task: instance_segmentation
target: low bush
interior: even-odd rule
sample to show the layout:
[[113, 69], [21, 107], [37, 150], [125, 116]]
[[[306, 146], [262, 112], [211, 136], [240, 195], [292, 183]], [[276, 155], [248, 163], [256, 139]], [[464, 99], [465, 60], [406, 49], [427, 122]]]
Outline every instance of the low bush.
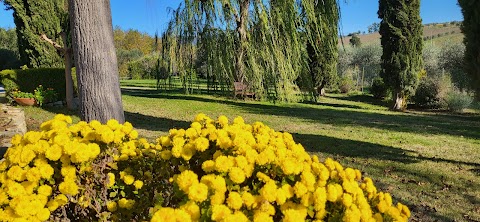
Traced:
[[348, 93], [354, 89], [355, 85], [353, 80], [351, 78], [347, 77], [342, 77], [339, 82], [339, 89], [341, 93]]
[[[0, 81], [4, 86], [7, 94], [11, 92], [16, 89], [26, 92], [32, 92], [40, 85], [46, 88], [51, 88], [57, 92], [58, 99], [63, 100], [65, 99], [66, 90], [65, 87], [65, 70], [60, 68], [40, 68], [36, 69], [14, 70], [4, 70], [0, 72]], [[75, 73], [72, 74], [75, 76]]]
[[373, 79], [372, 85], [370, 89], [370, 93], [375, 97], [373, 98], [382, 99], [386, 97], [388, 93], [388, 89], [383, 80], [381, 77], [377, 77]]
[[440, 108], [442, 109], [447, 108], [446, 99], [447, 101], [447, 94], [452, 91], [454, 87], [449, 75], [445, 74], [439, 76], [433, 77], [429, 77], [425, 75], [421, 80], [415, 92], [415, 94], [412, 98], [412, 100], [418, 107], [427, 108]]
[[241, 117], [235, 118], [232, 123], [223, 115], [215, 121], [200, 113], [188, 129], [172, 129], [167, 136], [160, 137], [153, 144], [137, 137], [137, 133], [129, 123], [121, 124], [112, 119], [104, 125], [97, 121], [83, 122], [71, 125], [71, 117], [58, 115], [53, 119], [42, 124], [40, 132], [29, 131], [23, 136], [17, 135], [12, 139], [12, 143], [0, 165], [0, 221], [43, 221], [47, 220], [106, 221], [283, 221], [407, 221], [410, 215], [409, 209], [400, 203], [394, 205], [390, 194], [378, 191], [369, 177], [363, 177], [359, 170], [344, 167], [337, 162], [329, 158], [322, 162], [315, 156], [310, 156], [301, 145], [295, 142], [289, 133], [277, 132], [261, 123], [246, 124]]
[[439, 82], [435, 80], [431, 79], [426, 79], [424, 78], [420, 83], [416, 90], [415, 94], [412, 98], [413, 101], [417, 106], [425, 108], [438, 108], [442, 107], [442, 103], [444, 102], [440, 95], [441, 90]]
[[473, 98], [467, 94], [456, 91], [452, 91], [448, 93], [446, 100], [447, 107], [449, 111], [454, 112], [461, 112], [472, 104], [473, 100]]

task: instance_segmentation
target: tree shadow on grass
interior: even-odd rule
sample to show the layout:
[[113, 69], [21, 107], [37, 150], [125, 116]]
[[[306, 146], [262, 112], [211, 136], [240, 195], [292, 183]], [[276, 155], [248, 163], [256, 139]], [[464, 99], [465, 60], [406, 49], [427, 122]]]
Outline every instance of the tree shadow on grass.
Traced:
[[316, 105], [327, 106], [337, 108], [343, 108], [360, 109], [364, 109], [363, 107], [354, 105], [343, 104], [339, 104], [323, 102], [319, 102], [303, 101], [304, 102], [299, 102], [303, 104]]
[[318, 135], [291, 133], [297, 143], [301, 143], [308, 152], [319, 152], [325, 154], [329, 154], [332, 156], [355, 157], [364, 158], [371, 158], [386, 161], [392, 161], [404, 163], [414, 163], [419, 161], [414, 158], [415, 152], [406, 151], [398, 148], [371, 143], [352, 140], [335, 138], [327, 136]]
[[362, 94], [362, 95], [341, 96], [331, 96], [327, 95], [327, 97], [336, 99], [354, 102], [360, 102], [372, 105], [380, 106], [385, 107], [389, 107], [390, 104], [386, 101], [385, 101], [378, 99], [375, 98], [369, 95]]
[[167, 132], [171, 129], [176, 128], [181, 128], [185, 129], [189, 127], [191, 123], [184, 121], [180, 120], [176, 120], [159, 117], [150, 116], [139, 113], [125, 112], [125, 117], [126, 121], [130, 122], [135, 128], [139, 129], [143, 129], [153, 131], [160, 131]]
[[346, 139], [342, 139], [320, 135], [304, 134], [292, 133], [293, 136], [296, 142], [301, 143], [308, 152], [318, 152], [330, 154], [333, 156], [337, 155], [345, 157], [357, 157], [367, 159], [376, 159], [384, 161], [392, 161], [404, 163], [416, 163], [422, 161], [442, 162], [446, 163], [466, 165], [476, 167], [480, 167], [480, 163], [460, 161], [448, 159], [419, 156], [417, 152], [409, 151], [398, 148], [372, 143]]
[[220, 103], [238, 107], [246, 112], [252, 113], [299, 118], [325, 124], [330, 124], [340, 126], [361, 126], [397, 132], [403, 132], [428, 135], [437, 134], [465, 137], [476, 139], [480, 139], [480, 115], [459, 117], [447, 115], [399, 113], [392, 112], [390, 113], [369, 111], [362, 109], [340, 109], [336, 107], [321, 105], [316, 106], [303, 104], [286, 104], [278, 105], [253, 102], [248, 102], [236, 100], [227, 100], [223, 97], [217, 98], [210, 98], [188, 95], [172, 95], [159, 93], [151, 90], [130, 90], [122, 90], [123, 94], [137, 97], [166, 99], [187, 100], [211, 103]]

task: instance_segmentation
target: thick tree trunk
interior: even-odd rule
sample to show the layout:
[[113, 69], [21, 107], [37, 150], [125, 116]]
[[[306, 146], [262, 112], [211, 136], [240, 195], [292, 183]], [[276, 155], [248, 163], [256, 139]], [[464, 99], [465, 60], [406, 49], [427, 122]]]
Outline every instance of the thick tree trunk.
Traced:
[[238, 41], [236, 47], [236, 52], [235, 75], [235, 81], [243, 82], [245, 77], [245, 63], [244, 59], [247, 49], [248, 40], [247, 37], [247, 27], [248, 11], [250, 3], [250, 0], [242, 0], [240, 3], [240, 12], [236, 19], [237, 26], [236, 30], [238, 35]]
[[392, 110], [399, 111], [404, 111], [406, 108], [405, 96], [404, 93], [398, 91], [394, 93], [395, 99], [395, 103], [393, 107], [392, 106]]
[[319, 96], [323, 96], [327, 95], [325, 93], [325, 85], [327, 84], [322, 83], [321, 85], [317, 87], [317, 92]]
[[124, 122], [124, 115], [121, 97], [117, 64], [117, 60], [115, 52], [110, 4], [109, 0], [69, 0], [69, 11], [71, 18], [71, 25], [73, 37], [73, 51], [75, 56], [80, 103], [81, 118], [86, 121], [98, 120], [104, 123], [110, 119], [115, 119], [120, 122]]

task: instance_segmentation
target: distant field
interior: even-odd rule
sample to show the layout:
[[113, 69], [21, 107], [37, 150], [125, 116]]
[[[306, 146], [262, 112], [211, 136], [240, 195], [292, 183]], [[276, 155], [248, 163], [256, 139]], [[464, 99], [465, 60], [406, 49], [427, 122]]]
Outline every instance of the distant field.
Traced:
[[[442, 43], [446, 40], [453, 42], [461, 42], [463, 39], [463, 35], [461, 32], [460, 27], [452, 24], [444, 23], [448, 25], [439, 24], [424, 26], [423, 35], [425, 37], [430, 37], [434, 40], [426, 40], [429, 41], [440, 42]], [[377, 32], [369, 34], [358, 35], [362, 44], [368, 45], [371, 44], [380, 44], [380, 34]], [[342, 38], [344, 44], [349, 44], [351, 37], [347, 36]], [[339, 44], [341, 44], [341, 40], [339, 40]], [[439, 33], [442, 36], [438, 37]], [[343, 34], [348, 34], [347, 32]]]

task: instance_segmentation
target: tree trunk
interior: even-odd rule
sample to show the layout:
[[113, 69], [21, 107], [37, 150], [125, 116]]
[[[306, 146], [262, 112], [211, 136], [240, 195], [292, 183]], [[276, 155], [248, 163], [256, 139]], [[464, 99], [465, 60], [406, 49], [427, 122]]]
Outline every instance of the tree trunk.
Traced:
[[238, 41], [236, 47], [236, 53], [235, 74], [235, 81], [243, 82], [245, 77], [245, 63], [244, 59], [247, 49], [247, 30], [248, 8], [250, 4], [250, 0], [242, 0], [240, 3], [240, 12], [236, 20], [237, 26], [236, 30], [238, 34]]
[[404, 93], [398, 91], [394, 93], [395, 97], [395, 103], [393, 107], [392, 106], [392, 110], [399, 111], [404, 111], [406, 108], [405, 96]]
[[66, 89], [66, 99], [67, 107], [70, 111], [76, 108], [73, 103], [73, 90], [74, 92], [73, 85], [73, 81], [71, 72], [72, 68], [72, 49], [68, 47], [67, 42], [67, 36], [65, 32], [64, 31], [61, 35], [62, 37], [64, 48], [65, 71]]
[[76, 65], [80, 104], [81, 118], [86, 121], [97, 120], [104, 123], [111, 119], [115, 119], [123, 123], [124, 117], [117, 64], [117, 60], [115, 52], [110, 4], [109, 0], [69, 0], [69, 11], [71, 18], [71, 25], [73, 37], [73, 49]]

